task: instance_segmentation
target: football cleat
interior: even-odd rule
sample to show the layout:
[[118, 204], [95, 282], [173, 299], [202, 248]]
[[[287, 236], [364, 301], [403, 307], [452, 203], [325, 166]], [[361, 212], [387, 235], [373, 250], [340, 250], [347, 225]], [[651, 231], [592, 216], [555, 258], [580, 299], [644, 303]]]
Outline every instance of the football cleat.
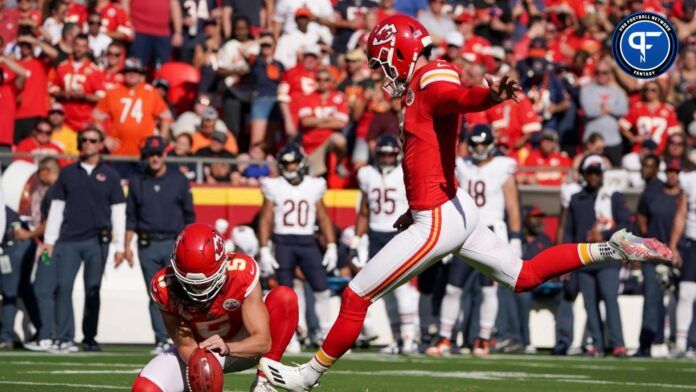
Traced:
[[380, 354], [393, 355], [398, 355], [400, 351], [400, 349], [397, 343], [394, 342], [379, 350]]
[[257, 376], [251, 386], [249, 391], [252, 392], [278, 392], [269, 382], [268, 380], [264, 378], [257, 375]]
[[271, 385], [290, 391], [299, 392], [311, 390], [319, 384], [314, 381], [307, 381], [310, 377], [308, 374], [307, 364], [296, 366], [287, 366], [279, 362], [266, 358], [261, 358], [259, 365], [259, 370], [261, 370]]
[[451, 343], [449, 339], [442, 338], [439, 343], [434, 346], [429, 347], [425, 350], [425, 354], [429, 356], [433, 356], [437, 357], [442, 356], [449, 356], [451, 353]]
[[150, 352], [150, 354], [154, 355], [158, 355], [169, 350], [172, 346], [173, 345], [168, 342], [157, 342], [155, 346]]
[[625, 260], [636, 261], [657, 261], [670, 262], [672, 259], [672, 252], [666, 245], [654, 238], [644, 238], [633, 235], [625, 229], [621, 229], [613, 234], [608, 242], [609, 246]]
[[54, 343], [51, 339], [41, 339], [43, 340], [27, 342], [22, 345], [27, 350], [32, 351], [45, 352], [50, 350]]
[[474, 343], [474, 347], [472, 351], [472, 355], [476, 357], [483, 358], [487, 358], [489, 354], [490, 348], [490, 340], [487, 339], [477, 338]]

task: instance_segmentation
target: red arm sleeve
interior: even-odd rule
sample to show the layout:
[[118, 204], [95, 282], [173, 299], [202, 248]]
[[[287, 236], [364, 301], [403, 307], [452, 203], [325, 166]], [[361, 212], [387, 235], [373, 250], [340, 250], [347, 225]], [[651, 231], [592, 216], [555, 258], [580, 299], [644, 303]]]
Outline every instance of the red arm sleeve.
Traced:
[[428, 93], [427, 101], [432, 102], [433, 113], [451, 114], [458, 113], [478, 112], [486, 110], [498, 104], [492, 100], [488, 88], [482, 87], [465, 88], [452, 83], [444, 82], [433, 83], [432, 87], [425, 89]]

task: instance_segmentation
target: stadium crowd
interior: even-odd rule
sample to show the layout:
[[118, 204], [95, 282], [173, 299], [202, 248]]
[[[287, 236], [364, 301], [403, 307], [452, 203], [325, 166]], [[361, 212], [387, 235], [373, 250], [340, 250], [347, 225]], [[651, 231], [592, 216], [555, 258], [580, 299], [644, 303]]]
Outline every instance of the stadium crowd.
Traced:
[[[90, 254], [92, 238], [67, 223], [82, 219], [69, 214], [67, 204], [88, 205], [113, 233], [92, 232], [103, 248], [114, 237], [117, 263], [133, 261], [128, 246], [137, 232], [140, 246], [149, 247], [153, 270], [142, 269], [147, 280], [168, 261], [168, 249], [182, 226], [194, 220], [187, 182], [168, 174], [162, 186], [176, 185], [181, 198], [172, 200], [129, 192], [127, 199], [118, 185], [124, 180], [154, 181], [164, 174], [161, 157], [225, 158], [229, 160], [207, 161], [201, 173], [189, 162], [170, 166], [190, 181], [237, 186], [259, 186], [266, 177], [277, 177], [276, 155], [284, 146], [298, 144], [307, 155], [308, 174], [325, 178], [328, 189], [359, 188], [359, 169], [373, 163], [378, 142], [386, 135], [399, 136], [400, 100], [387, 97], [382, 90], [383, 74], [369, 68], [364, 50], [367, 35], [380, 20], [397, 12], [417, 17], [433, 36], [433, 56], [455, 63], [465, 86], [485, 85], [484, 75], [514, 74], [525, 92], [519, 104], [507, 101], [486, 111], [463, 116], [460, 153], [469, 156], [466, 140], [474, 129], [489, 128], [498, 154], [512, 158], [520, 169], [513, 175], [516, 184], [560, 187], [563, 210], [556, 239], [544, 235], [541, 209], [529, 205], [522, 208], [523, 255], [529, 258], [554, 242], [606, 241], [609, 231], [625, 226], [679, 248], [671, 224], [682, 209], [679, 175], [693, 170], [696, 154], [696, 5], [693, 0], [570, 1], [558, 0], [121, 0], [0, 0], [0, 151], [43, 155], [80, 154], [99, 181], [110, 184], [97, 201], [79, 196], [82, 187], [72, 157], [44, 158], [38, 163], [38, 180], [31, 191], [30, 224], [20, 221], [16, 211], [7, 211], [7, 239], [2, 246], [12, 258], [40, 258], [34, 282], [3, 280], [2, 348], [12, 348], [15, 298], [21, 296], [38, 330], [31, 349], [75, 352], [71, 291], [81, 260], [98, 267], [85, 274], [85, 286], [92, 289], [83, 326], [86, 350], [100, 350], [96, 338], [103, 254]], [[439, 314], [447, 265], [433, 269], [431, 283], [420, 284], [421, 298], [432, 296], [431, 311], [421, 309], [421, 351], [442, 356], [458, 331], [464, 330], [464, 342], [484, 355], [493, 349], [531, 352], [528, 323], [532, 300], [552, 303], [558, 321], [555, 354], [567, 354], [572, 342], [572, 304], [579, 291], [584, 295], [588, 319], [583, 348], [586, 354], [626, 356], [617, 299], [619, 293], [644, 294], [646, 299], [638, 355], [664, 357], [671, 338], [683, 353], [696, 346], [695, 326], [678, 329], [674, 306], [664, 306], [664, 297], [678, 302], [677, 272], [668, 268], [608, 265], [572, 274], [531, 294], [512, 294], [500, 289], [496, 325], [482, 336], [476, 315], [484, 285], [474, 276], [463, 290], [471, 316], [430, 342], [433, 314]], [[611, 58], [609, 42], [615, 25], [638, 9], [667, 15], [677, 30], [682, 50], [672, 70], [653, 80], [634, 79], [623, 72]], [[638, 211], [627, 211], [620, 191], [603, 187], [601, 176], [614, 167], [625, 171], [615, 182], [642, 191]], [[350, 252], [358, 247], [350, 238], [337, 241], [322, 221], [321, 251], [338, 241], [339, 276], [350, 276]], [[143, 204], [172, 203], [183, 212], [171, 221], [159, 221], [166, 212], [143, 218]], [[166, 347], [167, 337], [153, 304], [150, 312], [160, 352]], [[307, 301], [326, 303], [327, 282], [312, 282]], [[322, 310], [308, 306], [307, 327], [323, 333]], [[49, 257], [74, 260], [69, 272], [56, 274]], [[52, 253], [61, 240], [76, 242], [69, 252]], [[683, 266], [696, 264], [695, 254], [684, 249]], [[132, 158], [106, 165], [100, 159], [107, 155]], [[152, 178], [138, 178], [141, 166], [147, 167]], [[263, 254], [269, 233], [264, 233], [262, 247], [249, 252]], [[610, 202], [594, 203], [598, 189]], [[55, 312], [56, 330], [44, 320]], [[689, 306], [693, 306], [696, 290], [689, 286]], [[12, 159], [33, 162], [33, 157], [18, 155]], [[686, 227], [687, 245], [696, 239]], [[600, 315], [599, 302], [605, 303], [606, 315]], [[387, 348], [393, 352], [403, 351], [403, 345]], [[151, 234], [144, 246], [142, 233]]]

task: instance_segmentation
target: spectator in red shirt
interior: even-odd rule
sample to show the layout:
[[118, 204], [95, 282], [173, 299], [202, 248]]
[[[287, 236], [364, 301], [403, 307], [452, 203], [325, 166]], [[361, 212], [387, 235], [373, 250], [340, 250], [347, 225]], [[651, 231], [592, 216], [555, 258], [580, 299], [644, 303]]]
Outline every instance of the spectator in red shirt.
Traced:
[[18, 20], [18, 25], [24, 25], [29, 26], [33, 29], [41, 25], [42, 21], [42, 16], [40, 10], [35, 7], [33, 0], [17, 0]]
[[[20, 65], [11, 58], [0, 55], [0, 146], [11, 146], [20, 140], [15, 133], [14, 129], [16, 99], [17, 94], [23, 89], [27, 73]], [[4, 42], [0, 36], [0, 48]]]
[[297, 108], [307, 96], [313, 93], [317, 87], [316, 72], [321, 65], [320, 60], [321, 51], [318, 45], [313, 45], [304, 47], [301, 61], [297, 66], [284, 73], [278, 88], [278, 100], [283, 117], [286, 134], [291, 137], [297, 134], [298, 123], [297, 112]]
[[347, 169], [341, 164], [346, 153], [346, 139], [342, 132], [343, 128], [348, 124], [349, 117], [347, 103], [343, 94], [335, 90], [333, 84], [333, 77], [329, 69], [321, 69], [317, 74], [317, 91], [304, 98], [298, 111], [298, 116], [300, 125], [302, 145], [308, 155], [310, 174], [319, 176], [327, 173], [326, 161], [328, 154], [332, 152], [336, 154], [339, 164], [337, 168], [337, 173], [343, 177], [348, 175]]
[[104, 79], [104, 87], [106, 91], [116, 88], [122, 84], [124, 77], [121, 70], [125, 61], [125, 54], [126, 50], [124, 45], [118, 41], [110, 43], [107, 48], [105, 56]]
[[474, 33], [475, 23], [476, 23], [472, 15], [467, 12], [463, 12], [455, 21], [457, 29], [464, 37], [464, 44], [462, 48], [462, 52], [465, 59], [470, 62], [480, 62], [487, 56], [486, 51], [491, 45], [489, 41], [484, 38], [479, 36]]
[[[538, 149], [533, 150], [523, 163], [523, 167], [538, 168], [543, 169], [536, 171], [519, 172], [518, 177], [518, 182], [525, 184], [534, 184], [544, 186], [560, 186], [563, 182], [567, 175], [572, 163], [569, 157], [564, 153], [559, 152], [558, 134], [555, 130], [546, 128], [541, 134], [541, 141]], [[559, 170], [547, 170], [555, 168]]]
[[129, 42], [134, 38], [134, 31], [128, 14], [124, 8], [120, 5], [118, 1], [110, 0], [97, 0], [96, 8], [96, 12], [99, 13], [102, 19], [102, 31], [114, 40], [119, 40]]
[[[27, 71], [25, 87], [17, 99], [17, 104], [15, 126], [15, 134], [18, 139], [23, 139], [31, 133], [40, 119], [47, 116], [49, 103], [48, 86], [48, 74], [51, 69], [49, 59], [57, 53], [50, 45], [39, 41], [32, 35], [22, 35], [17, 40], [21, 59], [17, 62]], [[37, 46], [41, 48], [41, 57], [35, 56]]]
[[4, 48], [4, 44], [15, 40], [18, 32], [18, 13], [16, 8], [5, 8], [5, 0], [0, 0], [0, 54]]
[[[39, 120], [31, 135], [18, 143], [15, 149], [15, 153], [25, 153], [47, 155], [53, 155], [64, 154], [63, 149], [51, 140], [51, 136], [53, 132], [53, 128], [46, 118]], [[34, 162], [36, 158], [30, 157], [18, 157], [13, 160], [21, 160], [29, 162]], [[67, 165], [69, 161], [65, 159], [59, 159], [60, 166], [63, 167]]]
[[620, 128], [622, 133], [632, 144], [632, 151], [638, 151], [643, 141], [647, 139], [652, 139], [658, 146], [657, 154], [661, 154], [665, 147], [668, 136], [676, 133], [683, 132], [681, 126], [677, 119], [675, 110], [671, 105], [664, 103], [664, 96], [661, 84], [655, 81], [650, 81], [643, 86], [641, 96], [641, 100], [632, 104], [626, 116], [619, 121]]
[[170, 60], [172, 47], [179, 48], [183, 43], [183, 20], [179, 0], [124, 0], [123, 5], [129, 15], [135, 31], [135, 35], [130, 49], [131, 55], [138, 58], [146, 68], [152, 63], [161, 64]]
[[53, 75], [49, 91], [53, 97], [62, 103], [65, 109], [66, 119], [66, 124], [79, 132], [92, 120], [92, 111], [97, 102], [105, 96], [103, 88], [103, 71], [87, 57], [89, 53], [88, 38], [85, 34], [80, 34], [74, 39], [73, 52], [69, 59], [60, 64]]

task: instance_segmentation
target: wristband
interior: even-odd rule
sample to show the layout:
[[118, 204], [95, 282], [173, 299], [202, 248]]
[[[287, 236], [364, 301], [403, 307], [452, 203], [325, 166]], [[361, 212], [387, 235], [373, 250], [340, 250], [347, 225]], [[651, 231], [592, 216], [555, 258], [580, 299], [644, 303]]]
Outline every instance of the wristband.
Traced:
[[522, 236], [521, 232], [517, 231], [510, 231], [508, 234], [508, 236], [510, 240], [515, 239], [521, 239], [522, 237]]

